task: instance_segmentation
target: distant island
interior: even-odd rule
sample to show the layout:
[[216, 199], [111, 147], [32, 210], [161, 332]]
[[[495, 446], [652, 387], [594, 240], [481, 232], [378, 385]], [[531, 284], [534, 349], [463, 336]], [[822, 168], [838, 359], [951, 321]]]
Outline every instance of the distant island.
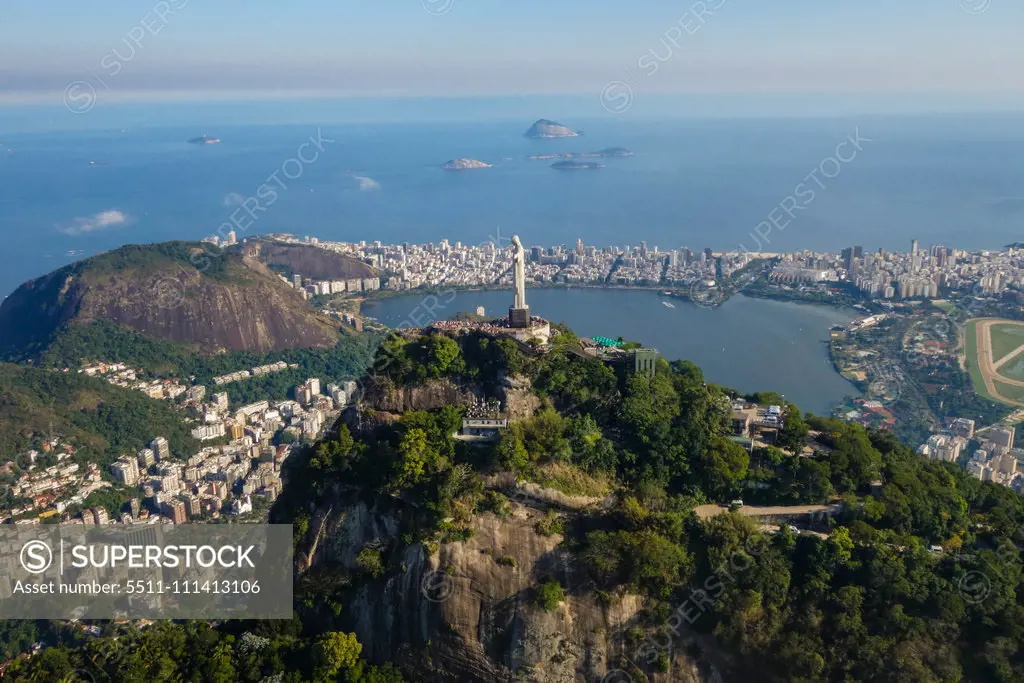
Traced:
[[478, 160], [466, 158], [458, 158], [447, 162], [441, 166], [442, 169], [455, 171], [462, 170], [470, 170], [487, 168], [491, 168], [492, 165]]
[[528, 156], [527, 159], [532, 160], [564, 159], [568, 159], [592, 157], [622, 157], [631, 156], [635, 153], [627, 149], [619, 147], [611, 147], [595, 152], [569, 153], [565, 153], [534, 155]]
[[594, 162], [564, 161], [560, 161], [551, 165], [551, 168], [559, 170], [587, 170], [604, 168], [604, 165]]
[[189, 144], [206, 145], [218, 144], [222, 141], [218, 138], [212, 138], [208, 136], [204, 135], [199, 137], [192, 138], [187, 141]]
[[618, 157], [634, 156], [633, 152], [625, 148], [619, 147], [609, 147], [597, 152], [580, 154], [580, 156]]
[[537, 139], [550, 138], [577, 137], [581, 134], [557, 122], [545, 119], [538, 119], [525, 134], [525, 137]]

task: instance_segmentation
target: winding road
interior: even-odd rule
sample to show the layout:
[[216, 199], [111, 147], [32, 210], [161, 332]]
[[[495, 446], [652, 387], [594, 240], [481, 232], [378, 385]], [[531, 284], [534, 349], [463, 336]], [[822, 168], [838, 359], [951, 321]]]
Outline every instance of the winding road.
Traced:
[[[740, 515], [750, 517], [792, 517], [819, 514], [832, 515], [837, 513], [841, 508], [841, 504], [831, 505], [807, 505], [785, 506], [744, 506], [738, 509]], [[704, 519], [729, 512], [729, 506], [710, 504], [695, 507], [694, 511], [698, 518]]]

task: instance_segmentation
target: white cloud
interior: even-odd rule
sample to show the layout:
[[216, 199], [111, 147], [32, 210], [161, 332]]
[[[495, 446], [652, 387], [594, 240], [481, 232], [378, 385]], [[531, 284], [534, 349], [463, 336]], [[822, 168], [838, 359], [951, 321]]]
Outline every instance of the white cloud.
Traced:
[[366, 192], [373, 191], [377, 191], [381, 189], [380, 183], [370, 177], [364, 176], [353, 176], [358, 182], [360, 191]]
[[224, 207], [228, 208], [240, 206], [245, 200], [244, 196], [236, 192], [230, 192], [223, 197], [222, 204]]
[[97, 231], [121, 227], [127, 224], [128, 216], [120, 210], [110, 209], [91, 216], [75, 218], [68, 224], [58, 228], [60, 232], [69, 235], [77, 235]]

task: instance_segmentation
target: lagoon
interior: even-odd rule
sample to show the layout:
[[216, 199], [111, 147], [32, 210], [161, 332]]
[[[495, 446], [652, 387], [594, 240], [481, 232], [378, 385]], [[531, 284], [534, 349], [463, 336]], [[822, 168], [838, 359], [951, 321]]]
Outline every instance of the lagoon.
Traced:
[[[849, 322], [857, 317], [856, 312], [824, 306], [774, 301], [740, 296], [729, 299], [720, 308], [706, 309], [647, 290], [579, 288], [529, 289], [527, 297], [532, 313], [556, 322], [564, 322], [580, 335], [618, 337], [638, 341], [657, 349], [667, 359], [688, 359], [702, 367], [707, 380], [746, 392], [777, 391], [804, 410], [826, 415], [846, 396], [859, 395], [858, 389], [835, 371], [828, 357], [828, 327]], [[505, 316], [513, 295], [508, 291], [463, 291], [439, 295], [434, 317], [448, 318], [461, 311], [473, 312], [482, 305], [489, 316]], [[424, 322], [423, 294], [409, 294], [364, 303], [363, 312], [390, 326], [415, 325], [410, 316]]]

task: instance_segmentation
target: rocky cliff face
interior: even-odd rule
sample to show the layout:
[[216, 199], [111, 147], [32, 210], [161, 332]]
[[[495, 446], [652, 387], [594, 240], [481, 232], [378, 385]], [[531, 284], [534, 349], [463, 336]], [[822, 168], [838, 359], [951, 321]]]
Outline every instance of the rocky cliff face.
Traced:
[[[535, 532], [534, 525], [543, 513], [538, 509], [517, 505], [506, 520], [487, 512], [475, 519], [472, 536], [467, 541], [442, 544], [433, 554], [420, 545], [394, 548], [399, 525], [396, 515], [360, 503], [333, 506], [315, 516], [310, 527], [321, 531], [310, 555], [299, 555], [299, 570], [314, 566], [355, 568], [355, 557], [367, 543], [392, 548], [389, 565], [403, 569], [360, 586], [345, 613], [371, 661], [395, 661], [412, 680], [425, 682], [456, 681], [475, 682], [518, 681], [533, 683], [627, 683], [628, 675], [615, 669], [620, 655], [630, 656], [636, 646], [628, 645], [625, 634], [642, 606], [639, 596], [625, 595], [603, 604], [589, 588], [557, 535], [546, 537]], [[653, 683], [709, 683], [719, 679], [682, 655], [674, 657], [668, 673], [652, 676]], [[566, 598], [550, 613], [534, 602], [537, 584], [553, 578], [566, 587]], [[497, 562], [498, 558], [514, 558], [515, 566]]]
[[364, 379], [363, 384], [364, 391], [362, 401], [364, 407], [376, 411], [390, 413], [402, 413], [415, 410], [437, 410], [445, 406], [468, 406], [474, 404], [481, 394], [473, 388], [458, 385], [448, 380], [431, 380], [419, 385], [396, 387], [389, 381]]
[[344, 280], [356, 278], [362, 279], [376, 277], [376, 273], [369, 265], [347, 256], [318, 247], [265, 241], [247, 242], [247, 251], [269, 266], [279, 266], [309, 278], [320, 280]]
[[149, 336], [196, 345], [200, 352], [214, 353], [224, 349], [266, 351], [291, 348], [330, 347], [338, 341], [337, 325], [312, 309], [300, 295], [259, 262], [236, 253], [206, 254], [201, 247], [180, 242], [168, 244], [125, 247], [66, 267], [20, 286], [0, 307], [0, 345], [9, 350], [45, 344], [64, 326], [101, 320], [112, 322]]
[[505, 406], [506, 411], [510, 420], [520, 420], [530, 418], [541, 406], [541, 401], [532, 391], [532, 385], [528, 378], [518, 377], [507, 377], [504, 381], [499, 392], [499, 397]]
[[[485, 396], [482, 387], [459, 385], [447, 379], [430, 380], [418, 385], [396, 387], [386, 379], [363, 378], [363, 407], [374, 411], [394, 414], [403, 413], [412, 410], [437, 410], [447, 405], [456, 406], [470, 406]], [[504, 405], [510, 419], [515, 420], [528, 418], [541, 406], [540, 399], [532, 393], [529, 380], [522, 377], [506, 378], [498, 390], [497, 397]]]

